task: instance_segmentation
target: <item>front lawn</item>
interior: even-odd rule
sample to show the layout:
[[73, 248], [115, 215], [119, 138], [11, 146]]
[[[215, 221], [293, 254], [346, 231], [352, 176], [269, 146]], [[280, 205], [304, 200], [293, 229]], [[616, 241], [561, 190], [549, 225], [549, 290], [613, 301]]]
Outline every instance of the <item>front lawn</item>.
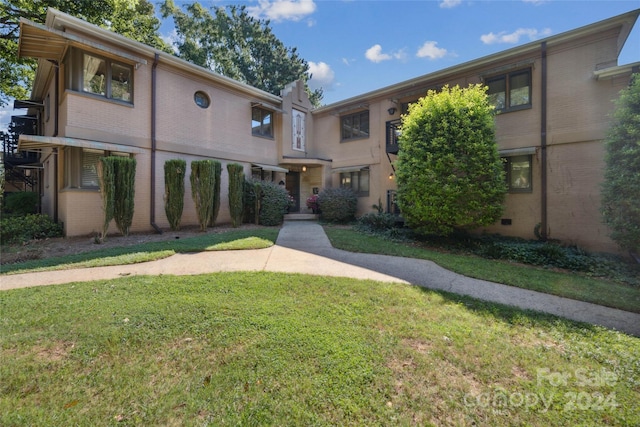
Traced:
[[0, 425], [65, 425], [96, 426], [119, 425], [493, 425], [640, 425], [640, 340], [606, 329], [410, 286], [348, 279], [261, 272], [257, 273], [228, 273], [183, 277], [128, 277], [115, 280], [11, 290], [0, 293]]

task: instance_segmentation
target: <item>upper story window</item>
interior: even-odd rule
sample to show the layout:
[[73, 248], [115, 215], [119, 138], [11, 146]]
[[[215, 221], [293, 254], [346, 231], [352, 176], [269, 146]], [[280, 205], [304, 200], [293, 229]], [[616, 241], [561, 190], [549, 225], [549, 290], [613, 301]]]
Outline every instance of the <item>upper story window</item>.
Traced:
[[210, 100], [208, 95], [205, 92], [201, 91], [197, 91], [194, 95], [194, 101], [199, 107], [204, 109], [208, 108], [210, 104]]
[[346, 141], [354, 139], [367, 138], [369, 137], [369, 110], [347, 115], [341, 117], [341, 137], [342, 141]]
[[252, 134], [256, 136], [260, 136], [264, 137], [273, 138], [273, 112], [256, 106], [252, 107]]
[[514, 111], [531, 107], [531, 69], [520, 70], [487, 79], [486, 83], [488, 87], [488, 94], [490, 102], [494, 105], [497, 111], [502, 112]]
[[110, 99], [132, 103], [133, 101], [133, 66], [122, 63], [94, 54], [90, 54], [77, 49], [73, 49], [70, 54], [67, 61], [67, 74], [68, 88], [72, 90], [98, 95]]

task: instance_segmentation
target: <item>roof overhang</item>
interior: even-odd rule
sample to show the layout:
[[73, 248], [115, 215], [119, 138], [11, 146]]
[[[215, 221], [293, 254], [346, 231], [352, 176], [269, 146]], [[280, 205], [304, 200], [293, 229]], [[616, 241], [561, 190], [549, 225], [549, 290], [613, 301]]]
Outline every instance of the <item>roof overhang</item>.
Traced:
[[253, 167], [261, 168], [262, 169], [266, 171], [280, 172], [287, 173], [290, 171], [288, 169], [272, 165], [253, 163]]
[[608, 78], [612, 78], [626, 75], [630, 75], [640, 70], [640, 62], [636, 62], [634, 63], [628, 64], [620, 66], [611, 67], [599, 70], [594, 71], [594, 76], [596, 80], [599, 80]]
[[334, 168], [332, 169], [332, 173], [340, 173], [355, 172], [367, 169], [369, 168], [369, 165], [361, 165], [357, 166], [353, 166]]
[[40, 58], [60, 62], [64, 56], [68, 48], [74, 45], [86, 48], [87, 46], [100, 51], [108, 55], [129, 60], [138, 66], [147, 63], [147, 59], [116, 49], [115, 49], [82, 37], [42, 25], [23, 18], [20, 18], [20, 35], [18, 49], [18, 58]]
[[499, 155], [502, 157], [510, 157], [524, 155], [531, 155], [536, 154], [537, 150], [537, 147], [525, 147], [521, 148], [509, 149], [499, 150]]
[[19, 135], [18, 151], [39, 151], [46, 148], [73, 147], [85, 148], [98, 150], [119, 152], [133, 154], [140, 154], [145, 152], [145, 150], [137, 147], [97, 141], [63, 137], [53, 137], [30, 135]]

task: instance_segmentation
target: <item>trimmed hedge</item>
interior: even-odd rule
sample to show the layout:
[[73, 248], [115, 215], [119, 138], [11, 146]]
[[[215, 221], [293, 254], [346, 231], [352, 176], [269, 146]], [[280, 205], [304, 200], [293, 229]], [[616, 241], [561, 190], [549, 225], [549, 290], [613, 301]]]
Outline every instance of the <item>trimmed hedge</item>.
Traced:
[[165, 213], [171, 229], [175, 231], [180, 229], [181, 220], [184, 206], [184, 198], [185, 188], [184, 181], [186, 173], [186, 161], [182, 159], [173, 159], [165, 162], [164, 167], [165, 193]]
[[24, 216], [11, 216], [0, 219], [0, 243], [5, 244], [25, 242], [29, 240], [58, 237], [63, 237], [63, 230], [62, 225], [55, 223], [49, 216], [38, 214], [29, 214]]
[[318, 196], [318, 203], [321, 213], [321, 218], [326, 221], [342, 223], [354, 220], [357, 209], [357, 196], [355, 192], [349, 188], [343, 187], [337, 188], [327, 188], [321, 191]]
[[247, 180], [245, 186], [245, 221], [250, 222], [255, 222], [257, 208], [258, 212], [258, 223], [262, 225], [269, 226], [279, 225], [283, 222], [286, 211], [289, 204], [289, 194], [285, 188], [272, 182], [255, 180]]

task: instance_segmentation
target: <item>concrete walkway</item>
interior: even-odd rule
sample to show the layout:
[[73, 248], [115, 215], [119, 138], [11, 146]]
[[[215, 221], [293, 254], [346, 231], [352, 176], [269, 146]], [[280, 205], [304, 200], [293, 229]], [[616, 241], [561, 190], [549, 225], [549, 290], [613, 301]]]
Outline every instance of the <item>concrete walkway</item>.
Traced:
[[322, 276], [333, 276], [412, 284], [427, 288], [466, 295], [482, 300], [548, 313], [569, 319], [603, 326], [640, 337], [640, 314], [633, 313], [551, 295], [466, 277], [449, 271], [430, 261], [381, 255], [352, 253], [333, 248], [321, 225], [308, 221], [285, 221], [274, 246], [265, 250], [206, 252], [188, 254], [178, 254], [165, 259], [146, 263], [122, 266], [91, 268], [0, 276], [0, 290], [75, 282], [110, 279], [133, 275], [188, 275], [227, 271], [265, 271], [312, 274]]

